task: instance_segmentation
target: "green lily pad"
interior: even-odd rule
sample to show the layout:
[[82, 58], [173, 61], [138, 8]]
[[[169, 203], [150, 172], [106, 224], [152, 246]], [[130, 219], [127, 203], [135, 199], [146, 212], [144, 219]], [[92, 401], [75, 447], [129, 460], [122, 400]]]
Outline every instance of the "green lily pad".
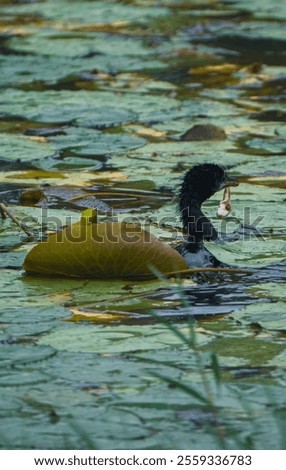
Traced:
[[1, 142], [1, 156], [8, 160], [19, 160], [26, 162], [45, 158], [53, 155], [55, 152], [54, 146], [46, 142], [38, 142], [33, 140], [28, 137], [20, 135], [6, 134], [0, 134]]
[[[93, 158], [89, 160], [90, 166], [94, 166], [96, 162], [94, 157], [99, 156], [104, 156], [113, 154], [136, 148], [145, 145], [146, 140], [140, 137], [122, 133], [117, 133], [101, 132], [91, 129], [69, 127], [66, 131], [66, 135], [53, 137], [49, 140], [54, 143], [56, 149], [64, 150], [68, 151], [71, 156], [83, 157], [88, 156]], [[111, 119], [116, 122], [116, 116], [111, 117], [109, 122], [106, 118], [105, 122], [111, 124]], [[59, 166], [65, 163], [66, 159], [54, 163]], [[101, 116], [99, 114], [98, 119], [104, 127], [104, 120], [101, 120]], [[88, 120], [90, 124], [92, 123], [87, 116], [85, 122], [88, 126]], [[96, 120], [92, 121], [95, 125]]]
[[[267, 330], [280, 331], [286, 331], [286, 324], [285, 311], [286, 303], [283, 301], [278, 301], [270, 304], [269, 303], [263, 304], [256, 304], [250, 305], [246, 307], [240, 312], [235, 313], [234, 316], [235, 318], [244, 323], [251, 323], [259, 325], [263, 328]], [[284, 349], [284, 347], [281, 343], [282, 349]]]
[[[95, 326], [91, 328], [87, 325], [76, 325], [76, 327], [70, 326], [61, 331], [51, 332], [40, 339], [38, 344], [51, 346], [57, 350], [62, 350], [76, 352], [93, 352], [110, 355], [115, 354], [120, 354], [128, 352], [139, 352], [148, 350], [153, 351], [167, 349], [169, 345], [176, 346], [180, 346], [180, 341], [172, 332], [161, 325], [154, 325], [151, 334], [148, 327], [144, 326], [133, 326], [130, 330], [127, 326], [120, 325], [115, 328], [109, 326], [101, 327]], [[210, 339], [203, 335], [198, 335], [201, 341], [204, 345]]]
[[264, 283], [256, 285], [253, 286], [247, 289], [250, 293], [256, 297], [263, 298], [267, 298], [275, 300], [281, 300], [286, 301], [286, 284], [284, 283], [274, 283], [270, 282], [268, 283]]
[[284, 240], [260, 240], [254, 239], [249, 241], [245, 240], [238, 241], [231, 243], [225, 243], [221, 245], [217, 245], [209, 242], [205, 243], [209, 251], [210, 251], [220, 260], [232, 266], [249, 267], [258, 267], [267, 266], [281, 261], [285, 259], [286, 241]]

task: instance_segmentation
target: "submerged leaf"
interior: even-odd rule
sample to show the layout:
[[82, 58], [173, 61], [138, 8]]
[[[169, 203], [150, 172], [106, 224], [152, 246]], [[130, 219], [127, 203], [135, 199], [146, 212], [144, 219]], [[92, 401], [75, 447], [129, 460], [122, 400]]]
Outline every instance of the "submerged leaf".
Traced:
[[41, 187], [37, 187], [33, 188], [30, 188], [22, 190], [20, 196], [20, 201], [22, 205], [31, 205], [36, 204], [42, 200], [45, 196], [45, 194]]
[[26, 272], [48, 275], [58, 275], [74, 277], [99, 278], [130, 278], [155, 277], [155, 272], [166, 274], [186, 269], [186, 263], [179, 253], [146, 231], [135, 224], [115, 223], [109, 223], [91, 224], [75, 223], [52, 235], [45, 241], [33, 247], [27, 256], [23, 266]]
[[222, 140], [226, 139], [226, 134], [224, 130], [214, 125], [210, 124], [198, 124], [187, 130], [181, 137], [181, 141], [193, 141], [216, 140]]

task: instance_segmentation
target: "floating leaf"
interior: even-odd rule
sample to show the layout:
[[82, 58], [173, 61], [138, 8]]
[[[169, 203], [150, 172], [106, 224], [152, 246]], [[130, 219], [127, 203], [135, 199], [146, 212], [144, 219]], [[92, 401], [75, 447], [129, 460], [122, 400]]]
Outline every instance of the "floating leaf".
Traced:
[[249, 183], [253, 183], [257, 185], [267, 186], [275, 188], [279, 188], [286, 189], [286, 176], [280, 176], [274, 175], [276, 176], [268, 176], [262, 177], [264, 176], [258, 177], [245, 177], [245, 181]]
[[[49, 171], [38, 169], [31, 169], [33, 170], [23, 171], [18, 171], [14, 176], [14, 180], [19, 180], [17, 179], [26, 180], [39, 180], [43, 181], [57, 179], [63, 179], [66, 177], [61, 172], [57, 171]], [[13, 181], [13, 173], [6, 172], [7, 177], [12, 179]]]
[[38, 185], [40, 179], [42, 183], [46, 183], [56, 185], [63, 185], [63, 178], [65, 184], [71, 186], [71, 185], [78, 186], [90, 186], [91, 182], [95, 181], [97, 182], [104, 183], [112, 181], [124, 181], [128, 178], [121, 171], [105, 172], [80, 172], [76, 171], [58, 172], [35, 170], [23, 171], [12, 171], [0, 172], [0, 182], [18, 183], [21, 180], [25, 180], [25, 183], [34, 184]]
[[[113, 326], [107, 325], [103, 328], [92, 328], [88, 325], [77, 325], [75, 329], [72, 323], [66, 324], [64, 329], [60, 331], [52, 331], [43, 337], [39, 339], [38, 344], [42, 347], [43, 345], [52, 347], [59, 351], [64, 350], [72, 352], [87, 353], [121, 354], [125, 352], [142, 351], [154, 351], [166, 349], [171, 345], [176, 346], [180, 346], [180, 339], [162, 325], [153, 325], [152, 332], [144, 325], [137, 325], [129, 328], [124, 325], [117, 325], [116, 330]], [[204, 335], [198, 335], [203, 345], [211, 341]]]
[[210, 242], [205, 243], [207, 247], [216, 258], [232, 266], [249, 267], [261, 267], [280, 262], [285, 259], [285, 250], [286, 244], [285, 240], [273, 239], [257, 239], [253, 238], [249, 240], [242, 239], [233, 243], [227, 243], [220, 245]]
[[181, 141], [193, 141], [216, 140], [223, 140], [226, 138], [226, 134], [224, 130], [212, 124], [208, 124], [204, 125], [202, 124], [198, 124], [187, 130], [181, 137]]
[[67, 321], [72, 322], [89, 321], [93, 322], [97, 322], [103, 324], [116, 321], [125, 320], [129, 312], [112, 311], [113, 310], [105, 311], [91, 311], [93, 312], [86, 311], [82, 311], [74, 307], [71, 311], [73, 315], [72, 317], [67, 319]]
[[39, 187], [35, 187], [37, 188], [30, 188], [22, 191], [20, 195], [20, 201], [22, 205], [32, 205], [36, 204], [40, 201], [45, 197], [44, 191]]
[[39, 142], [33, 141], [26, 136], [18, 135], [11, 135], [7, 133], [0, 133], [1, 141], [1, 155], [7, 160], [19, 160], [19, 159], [23, 162], [27, 162], [38, 159], [43, 159], [50, 156], [54, 154], [54, 147], [49, 143], [45, 142]]
[[108, 223], [92, 224], [79, 222], [71, 225], [61, 231], [49, 236], [47, 240], [33, 247], [26, 258], [23, 267], [28, 273], [77, 277], [97, 278], [154, 277], [154, 272], [167, 273], [183, 270], [187, 268], [185, 261], [175, 250], [135, 224], [115, 223]]
[[92, 110], [88, 109], [86, 113], [82, 113], [80, 117], [75, 120], [77, 126], [98, 129], [103, 129], [107, 127], [111, 127], [117, 125], [119, 125], [125, 122], [130, 122], [134, 121], [137, 117], [135, 113], [129, 111], [123, 108], [114, 107], [110, 106], [106, 106], [104, 109], [100, 108], [95, 108]]
[[[233, 317], [242, 324], [253, 325], [257, 325], [265, 330], [285, 332], [286, 330], [285, 305], [286, 307], [285, 301], [281, 300], [269, 304], [270, 303], [260, 304], [262, 303], [249, 305], [242, 310], [234, 313]], [[283, 343], [273, 343], [271, 346], [272, 350], [276, 349], [276, 353], [285, 350]], [[265, 352], [267, 355], [270, 351], [270, 346], [267, 348], [265, 348]], [[262, 351], [260, 349], [260, 356], [262, 355]], [[276, 288], [276, 293], [278, 290]]]
[[[251, 287], [247, 289], [253, 296], [260, 298], [268, 298], [277, 301], [281, 300], [286, 301], [286, 284], [284, 283], [280, 283], [278, 284], [273, 282], [269, 282], [267, 283], [262, 283], [257, 285], [251, 286]], [[271, 312], [272, 314], [272, 310], [271, 308]]]

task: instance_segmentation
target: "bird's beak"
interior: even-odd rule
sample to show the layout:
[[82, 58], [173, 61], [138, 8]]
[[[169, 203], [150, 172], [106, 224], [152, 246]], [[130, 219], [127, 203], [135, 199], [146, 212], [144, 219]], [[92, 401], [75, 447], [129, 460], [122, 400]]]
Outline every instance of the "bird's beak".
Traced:
[[227, 174], [226, 173], [224, 180], [221, 185], [220, 189], [224, 189], [226, 187], [235, 187], [239, 185], [239, 182], [237, 178], [230, 176]]

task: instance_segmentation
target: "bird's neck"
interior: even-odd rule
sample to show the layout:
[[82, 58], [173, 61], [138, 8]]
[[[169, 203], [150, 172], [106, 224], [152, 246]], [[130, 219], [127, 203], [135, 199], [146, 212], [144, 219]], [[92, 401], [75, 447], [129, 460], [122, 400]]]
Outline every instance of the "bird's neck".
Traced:
[[204, 240], [217, 240], [218, 235], [210, 220], [205, 216], [201, 208], [202, 202], [204, 202], [194, 198], [192, 198], [185, 207], [181, 207], [181, 216], [183, 224], [183, 229], [187, 232], [188, 238], [188, 242], [191, 243], [198, 244], [203, 243]]

